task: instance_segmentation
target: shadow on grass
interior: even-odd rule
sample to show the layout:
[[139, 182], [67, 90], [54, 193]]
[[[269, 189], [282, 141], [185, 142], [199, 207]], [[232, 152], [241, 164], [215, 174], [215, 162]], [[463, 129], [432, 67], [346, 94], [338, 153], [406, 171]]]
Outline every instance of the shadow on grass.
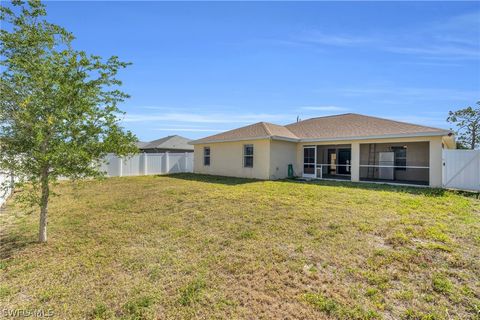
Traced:
[[[363, 182], [338, 181], [326, 180], [316, 180], [306, 181], [298, 179], [283, 179], [274, 181], [278, 183], [284, 183], [305, 184], [332, 187], [342, 187], [355, 189], [384, 191], [406, 193], [417, 195], [421, 195], [429, 197], [439, 197], [444, 196], [447, 192], [457, 194], [465, 197], [476, 198], [478, 199], [480, 194], [476, 192], [463, 191], [459, 190], [448, 190], [440, 188], [432, 188], [424, 186], [410, 186]], [[185, 180], [233, 186], [263, 181], [265, 180], [211, 175], [190, 173], [174, 173], [176, 174], [163, 175], [159, 175], [156, 177], [166, 177]]]
[[320, 180], [305, 181], [293, 179], [286, 179], [280, 181], [284, 182], [315, 185], [331, 187], [342, 187], [356, 189], [379, 191], [383, 191], [404, 193], [408, 193], [418, 195], [422, 195], [432, 197], [440, 197], [445, 194], [446, 190], [438, 188], [407, 186], [384, 184], [379, 183], [357, 182], [340, 181]]
[[200, 174], [188, 173], [173, 173], [175, 174], [162, 175], [158, 175], [158, 177], [166, 177], [185, 180], [201, 182], [216, 184], [231, 185], [238, 185], [257, 182], [262, 181], [257, 179], [240, 178], [232, 177], [220, 176]]
[[[372, 190], [407, 193], [426, 196], [435, 197], [443, 196], [447, 190], [436, 188], [405, 186], [396, 186], [392, 185], [363, 182], [360, 183], [356, 182], [341, 181], [319, 180], [305, 181], [294, 179], [285, 179], [283, 180], [277, 180], [276, 183], [287, 183], [317, 185], [331, 187], [341, 187], [366, 190]], [[164, 175], [164, 176], [177, 179], [217, 184], [232, 185], [238, 185], [262, 181], [262, 180], [251, 179], [220, 176], [209, 175], [189, 173], [178, 173], [176, 174]]]
[[0, 237], [0, 241], [1, 245], [0, 250], [0, 260], [8, 259], [12, 256], [17, 252], [20, 251], [26, 247], [36, 243], [32, 238], [19, 234], [2, 234]]
[[282, 180], [285, 181], [302, 183], [317, 184], [327, 186], [340, 186], [350, 188], [356, 188], [368, 190], [375, 190], [395, 192], [400, 192], [433, 197], [439, 197], [443, 196], [447, 193], [454, 194], [470, 198], [480, 199], [480, 193], [474, 191], [458, 190], [437, 188], [433, 188], [426, 186], [409, 186], [395, 185], [383, 183], [355, 182], [322, 180], [315, 180], [307, 182], [292, 179]]

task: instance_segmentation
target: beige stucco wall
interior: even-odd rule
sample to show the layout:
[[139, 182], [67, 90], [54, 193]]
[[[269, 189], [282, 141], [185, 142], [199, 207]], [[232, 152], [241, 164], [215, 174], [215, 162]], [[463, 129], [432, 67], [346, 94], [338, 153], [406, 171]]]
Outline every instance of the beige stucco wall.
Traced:
[[429, 157], [430, 165], [430, 187], [442, 187], [442, 137], [432, 137], [430, 141], [430, 159]]
[[[261, 140], [255, 140], [231, 142], [224, 142], [205, 144], [194, 145], [194, 172], [196, 173], [217, 175], [249, 178], [266, 179], [270, 179], [270, 140], [265, 139]], [[245, 168], [243, 165], [243, 146], [246, 144], [253, 144], [254, 148], [254, 161], [253, 168]], [[203, 151], [206, 146], [210, 147], [210, 166], [204, 166], [203, 161]]]
[[360, 145], [370, 143], [390, 143], [425, 142], [429, 142], [429, 163], [430, 169], [429, 176], [430, 186], [435, 187], [441, 187], [442, 183], [442, 136], [433, 136], [431, 137], [420, 137], [398, 138], [375, 139], [353, 140], [344, 140], [323, 142], [297, 143], [297, 155], [295, 172], [299, 175], [301, 175], [303, 170], [303, 147], [311, 145], [326, 145], [347, 144], [351, 145], [352, 158], [351, 159], [351, 177], [352, 181], [360, 181], [360, 175], [359, 169], [360, 161]]
[[296, 156], [297, 144], [296, 142], [292, 142], [276, 140], [270, 140], [270, 179], [274, 180], [277, 179], [285, 179], [288, 175], [288, 165], [292, 164], [295, 169], [296, 165]]

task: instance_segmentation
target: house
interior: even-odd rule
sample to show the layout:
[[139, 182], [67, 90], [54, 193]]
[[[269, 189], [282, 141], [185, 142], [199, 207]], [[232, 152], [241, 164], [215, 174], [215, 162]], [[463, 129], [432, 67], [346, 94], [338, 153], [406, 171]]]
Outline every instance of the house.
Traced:
[[140, 150], [147, 145], [148, 145], [149, 142], [141, 141], [139, 141], [135, 143], [138, 149], [140, 149]]
[[181, 136], [177, 135], [172, 135], [149, 142], [138, 142], [137, 145], [141, 152], [148, 153], [157, 153], [170, 152], [174, 153], [193, 152], [195, 148], [190, 144], [191, 140]]
[[442, 187], [442, 148], [455, 149], [454, 135], [447, 130], [350, 113], [338, 115], [313, 118], [283, 126], [265, 122], [261, 122], [196, 140], [191, 142], [195, 148], [194, 172], [206, 174], [265, 179], [280, 179], [288, 177], [288, 165], [292, 165], [294, 176], [309, 178], [399, 183], [404, 184], [427, 185], [434, 187]]

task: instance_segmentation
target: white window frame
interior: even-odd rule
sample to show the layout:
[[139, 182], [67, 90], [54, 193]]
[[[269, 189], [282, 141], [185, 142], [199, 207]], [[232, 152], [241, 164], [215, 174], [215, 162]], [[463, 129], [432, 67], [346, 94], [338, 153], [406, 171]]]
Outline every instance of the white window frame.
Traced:
[[[254, 145], [252, 144], [244, 144], [243, 147], [243, 167], [246, 168], [253, 168], [254, 166]], [[252, 151], [252, 153], [251, 155], [247, 155], [246, 152], [247, 147], [251, 147]], [[251, 164], [251, 166], [246, 164], [246, 158], [250, 158], [252, 159]]]
[[[210, 166], [211, 162], [211, 148], [209, 146], [205, 146], [203, 149], [203, 165], [206, 166]], [[206, 160], [208, 157], [208, 164], [206, 164]], [[207, 156], [206, 151], [208, 148], [208, 154]]]

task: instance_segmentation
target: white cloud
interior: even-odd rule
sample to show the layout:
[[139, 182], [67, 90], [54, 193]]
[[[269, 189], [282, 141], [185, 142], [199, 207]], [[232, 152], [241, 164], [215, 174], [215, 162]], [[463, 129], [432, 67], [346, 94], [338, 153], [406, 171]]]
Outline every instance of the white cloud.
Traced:
[[386, 47], [385, 50], [395, 53], [406, 54], [432, 55], [435, 56], [451, 56], [457, 59], [460, 58], [466, 58], [470, 57], [473, 58], [478, 59], [480, 52], [480, 46], [476, 48], [468, 48], [461, 46], [449, 46], [440, 45], [436, 46], [411, 46], [413, 47], [405, 46], [398, 46]]
[[154, 110], [164, 112], [190, 112], [194, 111], [196, 112], [200, 112], [207, 109], [212, 110], [234, 110], [237, 106], [227, 105], [223, 105], [209, 104], [207, 105], [184, 106], [161, 105], [150, 105], [136, 106], [136, 109], [143, 110]]
[[208, 129], [190, 128], [155, 128], [151, 130], [158, 131], [168, 131], [187, 132], [222, 132], [227, 130], [212, 129]]
[[395, 31], [389, 30], [384, 30], [369, 34], [337, 34], [314, 30], [298, 33], [283, 41], [277, 40], [277, 44], [293, 45], [305, 45], [316, 46], [321, 48], [330, 47], [360, 48], [364, 49], [389, 52], [394, 54], [418, 56], [426, 59], [429, 58], [447, 60], [452, 59], [456, 60], [469, 59], [480, 60], [480, 33], [479, 28], [480, 11], [454, 16], [448, 19], [420, 26], [406, 27], [402, 30]]
[[305, 42], [317, 44], [336, 46], [356, 46], [371, 43], [373, 39], [365, 37], [354, 36], [350, 35], [341, 35], [327, 34], [317, 31], [315, 31], [307, 35], [301, 35], [298, 40]]
[[377, 85], [375, 86], [371, 86], [339, 89], [336, 91], [348, 96], [373, 96], [378, 99], [387, 96], [392, 99], [395, 98], [414, 98], [417, 100], [434, 100], [438, 99], [451, 100], [459, 100], [457, 99], [470, 100], [474, 99], [479, 95], [476, 91], [448, 89], [444, 88], [430, 88], [408, 87], [401, 87], [393, 85]]
[[445, 21], [441, 21], [432, 27], [439, 30], [450, 31], [465, 31], [476, 32], [478, 37], [478, 26], [480, 19], [480, 11], [473, 11], [464, 14], [460, 14], [452, 17]]
[[203, 114], [199, 113], [190, 113], [187, 112], [183, 113], [159, 113], [147, 114], [143, 113], [141, 114], [127, 113], [122, 122], [141, 122], [164, 121], [183, 123], [253, 123], [263, 121], [277, 122], [288, 121], [295, 121], [295, 115], [287, 114], [271, 114], [263, 113], [255, 114], [211, 113], [212, 114], [207, 113]]

